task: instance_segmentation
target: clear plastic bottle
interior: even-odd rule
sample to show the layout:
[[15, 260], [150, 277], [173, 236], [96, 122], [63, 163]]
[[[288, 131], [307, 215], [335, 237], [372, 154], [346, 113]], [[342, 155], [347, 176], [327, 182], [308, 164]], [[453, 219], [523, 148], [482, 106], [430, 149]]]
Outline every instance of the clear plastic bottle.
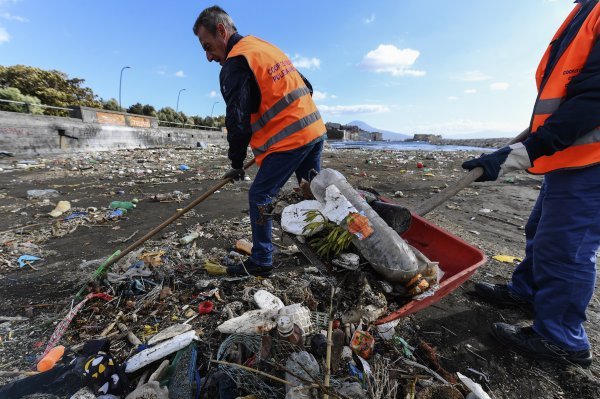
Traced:
[[362, 214], [367, 217], [373, 230], [372, 234], [361, 240], [357, 237], [353, 238], [353, 243], [359, 250], [363, 257], [367, 259], [373, 268], [388, 280], [394, 282], [406, 282], [427, 265], [417, 258], [411, 248], [371, 207], [348, 182], [341, 173], [333, 169], [324, 169], [311, 181], [311, 189], [316, 199], [324, 205], [326, 189], [333, 184], [347, 200]]

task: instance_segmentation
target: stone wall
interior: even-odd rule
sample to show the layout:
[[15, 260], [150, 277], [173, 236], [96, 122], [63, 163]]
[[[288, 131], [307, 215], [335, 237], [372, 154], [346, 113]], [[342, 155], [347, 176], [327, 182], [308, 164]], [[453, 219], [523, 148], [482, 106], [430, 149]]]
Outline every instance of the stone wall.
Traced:
[[20, 155], [50, 154], [54, 153], [90, 151], [103, 151], [119, 149], [158, 147], [197, 147], [200, 143], [226, 145], [226, 133], [219, 131], [157, 127], [153, 122], [149, 128], [128, 126], [121, 126], [91, 122], [87, 122], [79, 118], [53, 117], [11, 112], [0, 111], [0, 150]]

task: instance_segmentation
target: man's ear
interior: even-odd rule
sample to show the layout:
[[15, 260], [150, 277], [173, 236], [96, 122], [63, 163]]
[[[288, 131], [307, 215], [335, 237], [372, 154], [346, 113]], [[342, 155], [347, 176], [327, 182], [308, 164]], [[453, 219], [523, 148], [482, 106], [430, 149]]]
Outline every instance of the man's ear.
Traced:
[[218, 23], [220, 24], [217, 24], [217, 35], [224, 40], [227, 38], [227, 34], [228, 34], [227, 30], [223, 24], [222, 23]]

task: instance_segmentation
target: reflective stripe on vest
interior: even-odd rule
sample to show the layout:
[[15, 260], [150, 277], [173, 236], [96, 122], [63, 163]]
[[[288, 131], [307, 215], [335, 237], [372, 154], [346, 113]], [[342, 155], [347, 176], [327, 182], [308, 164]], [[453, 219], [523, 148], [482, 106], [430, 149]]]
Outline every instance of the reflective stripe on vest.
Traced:
[[[553, 43], [559, 38], [572, 21], [575, 16], [581, 9], [582, 5], [578, 3], [555, 34], [538, 67], [536, 74], [536, 79], [539, 95], [534, 107], [530, 130], [534, 134], [553, 113], [557, 111], [566, 97], [567, 87], [571, 79], [578, 75], [585, 65], [590, 53], [598, 38], [598, 33], [596, 27], [600, 21], [600, 4], [596, 4], [589, 13], [575, 36], [555, 63], [551, 71], [546, 71]], [[578, 139], [570, 146], [549, 156], [543, 156], [533, 161], [533, 166], [527, 170], [533, 174], [544, 174], [555, 170], [564, 169], [580, 168], [600, 163], [600, 127], [594, 129]]]
[[252, 149], [255, 156], [258, 156], [268, 151], [269, 147], [291, 135], [303, 129], [313, 123], [317, 121], [321, 118], [320, 114], [317, 110], [316, 112], [312, 113], [293, 123], [269, 138], [266, 143], [258, 147]]
[[264, 158], [270, 153], [289, 151], [309, 144], [322, 137], [326, 132], [325, 126], [307, 87], [304, 81], [287, 56], [276, 47], [256, 37], [246, 36], [236, 43], [228, 54], [228, 58], [238, 56], [245, 57], [258, 85], [261, 97], [258, 112], [252, 114], [250, 119], [252, 134], [250, 145], [255, 156], [256, 163], [260, 166]]
[[310, 90], [306, 87], [302, 87], [294, 90], [282, 98], [263, 114], [258, 121], [252, 124], [252, 133], [256, 132], [262, 128], [274, 117], [282, 111], [289, 105], [301, 97], [305, 95], [310, 95]]

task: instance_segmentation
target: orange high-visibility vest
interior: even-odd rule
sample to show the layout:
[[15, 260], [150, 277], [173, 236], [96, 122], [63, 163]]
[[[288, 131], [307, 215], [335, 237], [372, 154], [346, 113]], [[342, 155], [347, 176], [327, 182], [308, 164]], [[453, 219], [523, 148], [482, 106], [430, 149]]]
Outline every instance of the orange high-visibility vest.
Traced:
[[236, 43], [228, 54], [228, 58], [239, 56], [245, 57], [254, 75], [260, 90], [261, 100], [257, 113], [251, 114], [251, 123], [252, 135], [250, 143], [257, 164], [261, 165], [263, 159], [270, 153], [286, 151], [298, 148], [308, 144], [320, 138], [326, 133], [326, 128], [306, 86], [302, 78], [286, 55], [276, 47], [267, 42], [252, 36], [246, 36]]
[[[538, 67], [536, 74], [536, 81], [538, 89], [538, 98], [535, 104], [530, 129], [534, 134], [558, 108], [565, 99], [567, 86], [573, 77], [577, 76], [581, 72], [600, 33], [600, 4], [595, 6], [583, 23], [573, 40], [565, 50], [556, 63], [547, 79], [546, 83], [542, 86], [543, 79], [550, 55], [552, 43], [547, 49]], [[600, 163], [600, 126], [579, 138], [570, 146], [549, 156], [543, 156], [535, 160], [532, 167], [527, 170], [534, 174], [542, 174], [559, 169], [580, 168]], [[571, 22], [581, 7], [578, 3], [554, 36], [552, 42], [558, 39]]]

